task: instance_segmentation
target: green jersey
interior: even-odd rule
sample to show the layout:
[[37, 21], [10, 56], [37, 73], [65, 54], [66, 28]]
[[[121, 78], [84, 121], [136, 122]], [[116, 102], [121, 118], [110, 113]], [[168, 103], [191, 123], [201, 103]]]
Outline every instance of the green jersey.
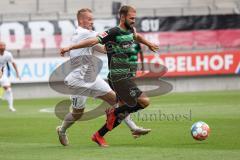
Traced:
[[119, 27], [114, 27], [105, 32], [104, 32], [98, 36], [98, 38], [100, 43], [105, 45], [107, 51], [108, 61], [108, 65], [110, 73], [108, 77], [111, 79], [115, 77], [114, 79], [116, 79], [135, 76], [135, 75], [137, 68], [137, 55], [140, 49], [137, 43], [135, 43], [134, 36], [134, 34], [132, 30], [124, 30]]

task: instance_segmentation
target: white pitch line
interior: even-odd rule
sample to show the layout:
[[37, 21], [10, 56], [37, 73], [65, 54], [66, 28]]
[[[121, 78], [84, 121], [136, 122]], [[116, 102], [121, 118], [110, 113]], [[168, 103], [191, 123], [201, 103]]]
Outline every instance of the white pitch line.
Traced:
[[42, 108], [44, 109], [40, 109], [39, 112], [48, 113], [53, 113], [54, 112], [54, 108]]

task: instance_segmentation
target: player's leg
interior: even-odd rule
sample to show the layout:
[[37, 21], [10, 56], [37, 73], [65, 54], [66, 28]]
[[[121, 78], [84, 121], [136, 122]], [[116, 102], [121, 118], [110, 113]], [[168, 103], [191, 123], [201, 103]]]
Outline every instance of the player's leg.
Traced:
[[136, 124], [131, 118], [130, 113], [124, 120], [125, 124], [128, 126], [131, 131], [131, 133], [134, 138], [138, 138], [142, 135], [145, 135], [149, 133], [150, 131], [151, 133], [151, 129], [147, 128], [144, 128], [136, 125]]
[[9, 79], [5, 77], [5, 79], [3, 76], [2, 81], [2, 87], [3, 87], [5, 92], [4, 93], [4, 98], [7, 100], [9, 109], [10, 111], [15, 112], [16, 110], [13, 105], [13, 95], [10, 81]]
[[142, 107], [139, 109], [143, 109], [149, 106], [150, 102], [149, 97], [147, 97], [144, 93], [140, 93], [142, 94], [137, 98], [137, 101], [139, 105], [139, 107]]
[[57, 127], [57, 131], [59, 136], [59, 140], [62, 145], [67, 146], [69, 142], [66, 134], [67, 129], [69, 128], [77, 121], [82, 117], [84, 110], [87, 97], [83, 96], [75, 95], [70, 96], [72, 103], [72, 111], [66, 115], [62, 123], [62, 125]]
[[[101, 99], [108, 103], [110, 105], [116, 107], [117, 105], [116, 95], [114, 91], [113, 91], [108, 87], [104, 87], [106, 88], [108, 88], [103, 90], [108, 91], [107, 93], [103, 95], [97, 96], [97, 98]], [[106, 84], [107, 86], [107, 83]]]
[[[117, 105], [116, 95], [115, 93], [104, 80], [98, 77], [96, 80], [96, 83], [91, 87], [92, 93], [91, 91], [91, 96], [94, 97], [104, 100], [106, 102], [111, 106], [116, 107]], [[108, 145], [103, 136], [98, 132], [97, 132], [93, 134], [92, 139], [95, 142], [101, 147], [107, 147]], [[103, 131], [105, 132], [108, 133], [108, 130]]]
[[[130, 118], [130, 114], [123, 114], [122, 112], [118, 112], [122, 115], [120, 116], [118, 115], [114, 112], [120, 108], [121, 109], [120, 107], [115, 109], [114, 108], [107, 110], [107, 123], [106, 123], [98, 130], [98, 134], [102, 137], [109, 131], [113, 130], [112, 129], [117, 127], [121, 122], [124, 118], [124, 120], [132, 132], [132, 136], [133, 134], [134, 138], [137, 138], [150, 132], [151, 130], [152, 129], [147, 129], [140, 127], [137, 126], [134, 121]], [[147, 100], [148, 100], [145, 96], [141, 97], [140, 95], [140, 99], [141, 103], [144, 107], [147, 107]], [[135, 107], [137, 112], [138, 108], [143, 109], [143, 107], [141, 106], [137, 106]], [[128, 107], [126, 104], [120, 103], [120, 106], [123, 107], [127, 106]], [[127, 111], [129, 113], [131, 112], [126, 110], [123, 112]]]
[[[139, 135], [144, 135], [150, 132], [152, 130], [150, 129], [146, 129], [142, 127], [137, 126], [135, 122], [131, 119], [130, 114], [124, 119], [124, 121], [131, 131], [134, 138], [137, 138], [141, 136]], [[108, 80], [109, 85], [114, 91], [114, 87], [113, 84], [111, 80]], [[119, 98], [117, 98], [120, 103], [121, 106], [124, 105], [124, 102], [119, 99], [121, 99], [118, 95], [117, 97]], [[104, 128], [103, 130], [105, 130]]]
[[[141, 135], [145, 135], [149, 133], [150, 131], [151, 133], [151, 129], [147, 128], [144, 128], [136, 125], [136, 123], [131, 119], [130, 114], [124, 118], [124, 121], [129, 128], [133, 137], [136, 138], [140, 137]], [[98, 131], [99, 135], [103, 137], [104, 136], [110, 131], [107, 126], [107, 123], [105, 123]], [[117, 119], [111, 120], [114, 121], [114, 126], [113, 128], [117, 127], [121, 122], [123, 120], [115, 118]]]
[[136, 112], [149, 106], [149, 98], [140, 90], [132, 79], [123, 79], [123, 80], [112, 82], [112, 85], [121, 99], [125, 101], [125, 103], [119, 107], [115, 109], [108, 110], [107, 113], [107, 121], [106, 126], [108, 130], [111, 130], [116, 127], [118, 122], [127, 116], [128, 114]]
[[[99, 90], [101, 86], [101, 91], [105, 91], [105, 92], [109, 91], [108, 93], [101, 96], [98, 96], [98, 98], [102, 99], [107, 102], [111, 105], [116, 107], [117, 106], [116, 104], [117, 100], [115, 92], [111, 91], [108, 90], [110, 90], [109, 87], [104, 81], [100, 80], [95, 84], [96, 85], [92, 87], [94, 90], [97, 89]], [[141, 127], [138, 127], [133, 121], [130, 117], [131, 116], [127, 116], [125, 121], [128, 126], [132, 132], [133, 136], [136, 138], [140, 136], [140, 135], [144, 135], [150, 132], [152, 130], [150, 129], [145, 129]], [[107, 124], [105, 124], [93, 135], [101, 138], [98, 139], [100, 139], [110, 130], [107, 128]], [[119, 120], [115, 122], [114, 127], [117, 127], [121, 122], [121, 120]], [[122, 105], [121, 101], [120, 104], [121, 105]], [[111, 121], [115, 121], [115, 118], [114, 120]], [[111, 87], [111, 84], [110, 85]]]
[[133, 79], [123, 79], [121, 80], [112, 82], [112, 85], [117, 93], [121, 99], [121, 100], [125, 102], [121, 107], [116, 108], [116, 110], [114, 111], [116, 115], [119, 115], [126, 112], [127, 113], [132, 113], [145, 108], [149, 105], [149, 99], [137, 86]]
[[[95, 84], [91, 87], [92, 91], [92, 92], [91, 96], [99, 98], [107, 102], [112, 106], [118, 107], [117, 106], [117, 100], [115, 92], [111, 90], [106, 82], [101, 79], [98, 79]], [[150, 129], [145, 129], [141, 127], [138, 127], [129, 116], [128, 116], [125, 121], [128, 126], [132, 132], [132, 135], [136, 138], [140, 136], [140, 135], [144, 135], [150, 132], [152, 130]], [[105, 147], [108, 146], [103, 136], [109, 131], [105, 123], [92, 137], [92, 140], [99, 144], [101, 147]], [[121, 122], [122, 121], [118, 121], [115, 123], [115, 127], [117, 127]]]

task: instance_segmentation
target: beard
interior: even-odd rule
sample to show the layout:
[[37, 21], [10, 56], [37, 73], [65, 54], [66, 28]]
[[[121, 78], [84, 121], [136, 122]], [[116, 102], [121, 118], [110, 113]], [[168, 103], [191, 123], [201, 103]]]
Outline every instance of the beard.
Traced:
[[125, 20], [124, 24], [126, 28], [126, 29], [131, 30], [133, 30], [133, 28], [129, 23], [129, 22]]

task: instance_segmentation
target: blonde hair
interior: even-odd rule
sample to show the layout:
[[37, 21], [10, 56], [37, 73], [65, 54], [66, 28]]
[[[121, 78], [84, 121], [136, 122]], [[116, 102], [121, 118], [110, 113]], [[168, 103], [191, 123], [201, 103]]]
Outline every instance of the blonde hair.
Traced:
[[81, 17], [83, 13], [88, 12], [92, 13], [92, 10], [88, 8], [84, 8], [80, 9], [77, 13], [77, 18]]

